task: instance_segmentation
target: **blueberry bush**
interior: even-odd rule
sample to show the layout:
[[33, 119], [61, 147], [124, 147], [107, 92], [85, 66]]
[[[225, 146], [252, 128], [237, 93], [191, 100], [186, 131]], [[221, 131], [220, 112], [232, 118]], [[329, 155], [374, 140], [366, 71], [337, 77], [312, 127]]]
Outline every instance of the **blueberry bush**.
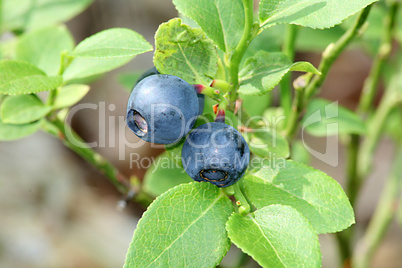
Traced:
[[[81, 12], [91, 4], [92, 0], [63, 1], [59, 0], [0, 0], [0, 27], [2, 39], [0, 46], [0, 141], [18, 140], [41, 130], [51, 134], [95, 167], [131, 202], [137, 202], [148, 206], [137, 226], [125, 260], [125, 267], [218, 267], [233, 243], [242, 251], [235, 267], [241, 267], [251, 258], [263, 267], [321, 267], [319, 234], [336, 233], [341, 263], [346, 267], [369, 267], [372, 258], [393, 218], [401, 218], [396, 205], [401, 203], [402, 151], [402, 54], [398, 47], [402, 41], [401, 20], [398, 0], [262, 0], [258, 1], [246, 0], [172, 0], [180, 16], [161, 24], [155, 34], [155, 48], [134, 30], [122, 28], [105, 29], [76, 44], [64, 22]], [[131, 76], [121, 79], [132, 89], [127, 106], [127, 126], [140, 138], [152, 143], [165, 144], [164, 157], [169, 157], [172, 164], [169, 168], [153, 165], [142, 180], [125, 178], [116, 168], [84, 142], [65, 121], [68, 111], [88, 93], [90, 81], [131, 61], [135, 56], [153, 50], [153, 69], [147, 71], [138, 79]], [[350, 46], [363, 50], [372, 57], [373, 61], [355, 112], [317, 96], [334, 62]], [[390, 173], [373, 217], [364, 233], [356, 233], [354, 210], [360, 190], [372, 169], [374, 153], [383, 134], [390, 136], [395, 144], [394, 167]], [[300, 132], [319, 137], [339, 135], [346, 149], [345, 192], [336, 180], [309, 165], [309, 155], [301, 141]], [[318, 66], [302, 61], [295, 61], [295, 52], [303, 47], [322, 51], [322, 57]], [[377, 105], [375, 99], [381, 85], [384, 92]], [[292, 80], [292, 72], [298, 77]]]

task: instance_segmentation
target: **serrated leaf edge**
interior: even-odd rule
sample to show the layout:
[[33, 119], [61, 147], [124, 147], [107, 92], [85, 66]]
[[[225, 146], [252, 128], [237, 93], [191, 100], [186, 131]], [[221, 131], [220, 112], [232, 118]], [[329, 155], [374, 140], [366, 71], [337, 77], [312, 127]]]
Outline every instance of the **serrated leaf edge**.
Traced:
[[[153, 207], [157, 200], [163, 198], [171, 192], [177, 190], [177, 188], [183, 187], [186, 185], [193, 185], [206, 184], [209, 182], [191, 182], [187, 183], [184, 183], [171, 188], [167, 191], [160, 195], [155, 198], [154, 200], [143, 214], [138, 222], [134, 232], [133, 235], [133, 239], [138, 228], [144, 217], [150, 210]], [[134, 238], [130, 243], [129, 248], [126, 255], [125, 261], [124, 268], [126, 268], [126, 264], [128, 261], [129, 250], [134, 241]], [[228, 197], [221, 191], [219, 191], [219, 198], [212, 204], [214, 204], [219, 201], [222, 197]], [[226, 254], [230, 247], [230, 239], [228, 239], [228, 241], [226, 249]], [[224, 256], [223, 256], [213, 265], [216, 266], [220, 263]], [[168, 246], [169, 248], [177, 239], [177, 238]], [[154, 261], [160, 257], [165, 250], [154, 260]], [[228, 233], [225, 225], [226, 234], [229, 234]], [[198, 217], [197, 220], [199, 219]], [[187, 227], [186, 230], [188, 229]]]

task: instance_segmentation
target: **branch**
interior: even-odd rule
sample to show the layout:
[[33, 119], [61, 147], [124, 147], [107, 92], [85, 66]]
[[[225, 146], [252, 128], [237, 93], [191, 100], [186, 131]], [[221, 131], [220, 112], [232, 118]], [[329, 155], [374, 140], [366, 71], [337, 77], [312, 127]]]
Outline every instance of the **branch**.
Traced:
[[245, 13], [245, 26], [242, 38], [241, 39], [235, 50], [230, 58], [229, 67], [229, 77], [232, 88], [231, 89], [230, 102], [230, 106], [234, 107], [233, 106], [237, 98], [237, 92], [239, 81], [238, 75], [240, 63], [249, 44], [254, 37], [258, 28], [254, 29], [253, 20], [254, 15], [253, 10], [254, 0], [243, 0], [244, 9]]
[[299, 88], [299, 96], [295, 96], [292, 106], [291, 114], [288, 121], [286, 135], [290, 141], [292, 140], [298, 129], [299, 119], [308, 101], [316, 94], [326, 78], [330, 69], [335, 61], [340, 55], [346, 47], [360, 32], [368, 16], [371, 6], [371, 5], [363, 9], [351, 28], [341, 36], [341, 38], [335, 43], [330, 44], [323, 53], [321, 61], [318, 69], [321, 73], [321, 75], [315, 75], [310, 79], [311, 76], [307, 75], [301, 77], [305, 86]]
[[[97, 168], [100, 172], [106, 176], [109, 180], [116, 188], [120, 193], [127, 194], [131, 190], [132, 190], [129, 182], [110, 162], [87, 145], [78, 134], [73, 131], [70, 126], [58, 119], [55, 119], [51, 121], [46, 121], [42, 128], [43, 130], [56, 137], [62, 141], [64, 145], [76, 153], [88, 162]], [[67, 138], [71, 133], [73, 140]]]
[[[280, 83], [280, 100], [281, 106], [284, 110], [285, 115], [286, 119], [289, 117], [292, 104], [292, 96], [291, 73], [287, 73], [282, 79]], [[298, 26], [290, 24], [287, 27], [285, 38], [282, 50], [283, 54], [284, 53], [288, 56], [290, 60], [294, 61], [295, 51], [295, 45], [298, 32]]]
[[389, 8], [388, 15], [384, 19], [384, 30], [379, 49], [373, 61], [369, 76], [366, 78], [364, 85], [358, 108], [358, 112], [362, 114], [367, 113], [371, 107], [375, 96], [377, 91], [379, 81], [386, 62], [390, 55], [392, 48], [393, 33], [394, 33], [396, 17], [399, 4], [398, 2], [394, 1]]

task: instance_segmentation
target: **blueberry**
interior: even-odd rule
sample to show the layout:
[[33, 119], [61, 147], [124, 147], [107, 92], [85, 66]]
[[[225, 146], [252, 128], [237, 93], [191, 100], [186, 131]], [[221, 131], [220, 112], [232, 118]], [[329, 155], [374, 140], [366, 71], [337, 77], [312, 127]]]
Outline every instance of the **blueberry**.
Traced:
[[223, 123], [217, 122], [212, 122], [201, 125], [192, 131], [187, 137], [182, 149], [182, 160], [184, 168], [188, 175], [195, 181], [207, 181], [219, 187], [226, 187], [232, 185], [242, 177], [249, 163], [250, 153], [248, 145], [240, 133], [232, 127]]
[[171, 75], [157, 74], [146, 77], [137, 84], [132, 91], [128, 101], [127, 112], [127, 123], [130, 129], [140, 138], [149, 142], [163, 144], [170, 144], [176, 142], [189, 132], [194, 123], [199, 111], [199, 104], [196, 92], [192, 86], [182, 79]]
[[[155, 68], [157, 67], [152, 67], [146, 71], [140, 76], [136, 82], [136, 84], [137, 84], [145, 78], [152, 75], [159, 74], [161, 73]], [[199, 105], [199, 110], [198, 114], [201, 115], [203, 114], [204, 109], [205, 95], [203, 94], [197, 94]]]

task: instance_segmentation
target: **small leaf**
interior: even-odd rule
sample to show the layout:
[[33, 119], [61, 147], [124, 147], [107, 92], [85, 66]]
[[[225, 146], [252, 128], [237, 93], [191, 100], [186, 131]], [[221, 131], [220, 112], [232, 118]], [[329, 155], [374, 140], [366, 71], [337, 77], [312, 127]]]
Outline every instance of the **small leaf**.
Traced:
[[69, 107], [75, 104], [81, 100], [88, 92], [90, 89], [90, 87], [86, 85], [78, 84], [71, 84], [73, 85], [68, 85], [61, 88], [58, 94], [52, 109], [59, 109]]
[[348, 227], [354, 223], [354, 215], [353, 210], [346, 195], [339, 184], [329, 176], [322, 172], [305, 165], [287, 160], [271, 166], [266, 166], [259, 170], [249, 172], [245, 177], [244, 182], [246, 193], [253, 204], [258, 208], [275, 204], [289, 205], [295, 208], [308, 219], [314, 228], [318, 233], [329, 233], [341, 231]]
[[160, 25], [155, 37], [156, 47], [154, 58], [154, 64], [160, 72], [177, 76], [192, 84], [199, 84], [210, 85], [216, 73], [218, 58], [215, 46], [212, 41], [207, 38], [201, 29], [193, 29], [186, 25], [182, 24], [180, 19], [173, 19], [168, 22]]
[[0, 93], [3, 94], [10, 95], [27, 94], [40, 92], [52, 90], [58, 87], [62, 84], [62, 78], [59, 76], [53, 76], [49, 77], [41, 70], [32, 64], [20, 61], [8, 60], [0, 61]]
[[60, 67], [60, 59], [62, 51], [69, 51], [73, 50], [75, 43], [73, 38], [67, 28], [63, 25], [59, 26], [54, 26], [43, 28], [39, 30], [29, 32], [21, 37], [18, 42], [16, 48], [16, 59], [26, 61], [36, 66], [47, 73], [49, 75], [57, 75]]
[[289, 145], [287, 139], [280, 134], [274, 129], [265, 128], [267, 129], [259, 129], [249, 135], [250, 136], [247, 142], [249, 146], [251, 152], [256, 155], [265, 158], [288, 158], [290, 153]]
[[116, 28], [103, 31], [88, 38], [81, 42], [73, 52], [72, 55], [76, 57], [64, 72], [63, 77], [67, 81], [84, 78], [104, 73], [112, 70], [124, 65], [133, 59], [137, 55], [152, 50], [152, 47], [142, 36], [135, 32], [128, 29]]
[[304, 62], [292, 63], [285, 54], [278, 52], [270, 53], [263, 51], [259, 51], [254, 57], [248, 58], [243, 68], [240, 72], [241, 82], [238, 92], [247, 95], [262, 95], [272, 90], [281, 80], [286, 73], [290, 71], [306, 71], [319, 74], [319, 71], [314, 68], [310, 63]]
[[294, 62], [290, 68], [290, 71], [306, 72], [314, 74], [318, 74], [319, 75], [321, 74], [311, 63], [307, 62], [296, 62], [295, 64]]
[[310, 134], [315, 136], [326, 137], [330, 135], [349, 134], [366, 134], [366, 127], [361, 118], [351, 111], [339, 105], [338, 102], [333, 102], [323, 99], [315, 99], [309, 103], [306, 113], [303, 119], [303, 129]]
[[7, 124], [3, 123], [1, 117], [0, 120], [0, 141], [9, 141], [21, 139], [34, 133], [38, 130], [40, 129], [42, 122], [38, 121], [28, 124], [17, 125], [13, 124]]
[[218, 188], [210, 183], [201, 183], [193, 182], [186, 184], [182, 184], [159, 196], [148, 208], [139, 222], [127, 255], [124, 267], [128, 268], [141, 267], [216, 267], [229, 249], [230, 245], [225, 228], [225, 224], [233, 210], [232, 204], [228, 197]]
[[237, 213], [232, 214], [226, 226], [228, 235], [232, 242], [244, 252], [249, 255], [263, 267], [321, 267], [321, 254], [318, 236], [307, 220], [298, 212], [293, 207], [278, 205], [271, 205], [260, 209], [249, 215], [241, 215]]
[[[187, 174], [182, 167], [178, 166], [175, 161], [169, 157], [168, 153], [164, 153], [157, 157], [154, 161], [152, 165], [148, 168], [143, 181], [143, 190], [148, 193], [154, 196], [157, 196], [178, 185], [184, 183], [192, 182], [193, 181]], [[138, 163], [139, 159], [138, 160], [131, 163]], [[179, 155], [175, 157], [181, 157]]]
[[244, 30], [244, 25], [245, 21], [243, 4], [241, 0], [221, 1], [199, 0], [192, 1], [180, 0], [173, 0], [174, 4], [179, 11], [193, 20], [199, 25], [209, 38], [211, 38], [221, 50], [228, 53], [233, 51], [235, 49], [241, 38]]
[[297, 0], [261, 0], [259, 7], [259, 17], [263, 27], [267, 27], [281, 23], [287, 23], [299, 25], [312, 28], [328, 28], [340, 23], [348, 17], [356, 13], [370, 4], [377, 1], [375, 0], [361, 0], [357, 1], [343, 0], [331, 1], [333, 0], [305, 0], [301, 1]]
[[77, 46], [71, 54], [72, 57], [79, 57], [99, 59], [126, 58], [135, 56], [152, 50], [152, 45], [147, 42], [141, 35], [129, 29], [121, 28], [114, 28], [105, 30], [98, 33], [87, 38], [77, 45]]
[[18, 95], [16, 96], [8, 96], [2, 103], [0, 111], [3, 123], [10, 124], [25, 124], [33, 122], [38, 120], [42, 118], [51, 111], [51, 107], [45, 106], [39, 98], [35, 95]]
[[93, 0], [32, 0], [3, 0], [3, 25], [2, 30], [23, 30], [43, 27], [56, 24], [57, 23], [69, 20], [85, 9], [91, 4]]

